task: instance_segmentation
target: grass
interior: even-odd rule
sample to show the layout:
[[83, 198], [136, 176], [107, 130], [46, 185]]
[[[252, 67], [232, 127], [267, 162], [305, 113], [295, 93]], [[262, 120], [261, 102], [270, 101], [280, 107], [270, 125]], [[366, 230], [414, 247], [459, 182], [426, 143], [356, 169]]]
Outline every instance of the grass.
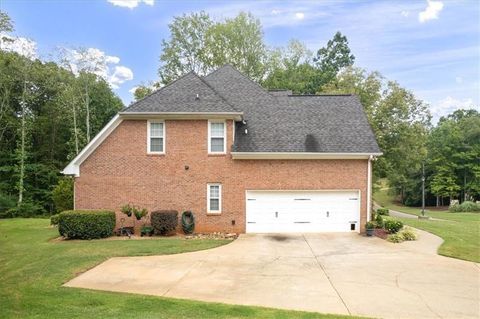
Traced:
[[[440, 237], [444, 240], [443, 244], [439, 247], [438, 254], [446, 256], [476, 262], [480, 262], [480, 213], [451, 213], [447, 211], [437, 211], [429, 210], [426, 215], [442, 220], [423, 220], [403, 218], [398, 218], [407, 225], [430, 232]], [[393, 198], [388, 194], [388, 190], [384, 187], [374, 192], [374, 200], [381, 206], [398, 211], [417, 216], [421, 214], [421, 209], [417, 208], [403, 206], [393, 202]]]
[[177, 238], [164, 238], [156, 240], [128, 241], [107, 241], [103, 240], [85, 241], [49, 241], [58, 236], [58, 231], [50, 227], [48, 219], [11, 219], [0, 221], [0, 271], [1, 275], [0, 294], [0, 318], [177, 318], [347, 318], [342, 316], [272, 309], [259, 307], [240, 306], [173, 299], [160, 297], [108, 292], [62, 287], [62, 284], [84, 271], [111, 257], [118, 256], [157, 255], [179, 253], [212, 248], [228, 242], [217, 240], [185, 240]]

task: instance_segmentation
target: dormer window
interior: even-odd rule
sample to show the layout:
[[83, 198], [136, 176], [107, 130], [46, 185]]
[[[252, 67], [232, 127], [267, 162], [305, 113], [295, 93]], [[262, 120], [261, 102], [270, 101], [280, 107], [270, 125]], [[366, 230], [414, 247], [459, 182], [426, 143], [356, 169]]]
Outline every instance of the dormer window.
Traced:
[[226, 154], [226, 125], [225, 121], [208, 121], [208, 152], [211, 154]]
[[165, 154], [165, 125], [164, 121], [153, 120], [148, 121], [147, 142], [147, 154]]

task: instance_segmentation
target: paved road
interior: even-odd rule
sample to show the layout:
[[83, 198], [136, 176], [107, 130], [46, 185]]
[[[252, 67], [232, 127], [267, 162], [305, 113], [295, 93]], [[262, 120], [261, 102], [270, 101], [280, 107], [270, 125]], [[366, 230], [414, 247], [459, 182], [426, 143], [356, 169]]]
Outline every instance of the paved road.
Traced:
[[443, 242], [440, 238], [419, 230], [419, 241], [393, 244], [374, 237], [365, 237], [352, 233], [342, 234], [250, 235], [242, 235], [233, 243], [207, 251], [163, 256], [113, 258], [71, 280], [64, 286], [144, 294], [186, 299], [311, 311], [326, 313], [349, 314], [382, 318], [480, 318], [480, 268], [478, 264], [436, 255], [437, 247]]

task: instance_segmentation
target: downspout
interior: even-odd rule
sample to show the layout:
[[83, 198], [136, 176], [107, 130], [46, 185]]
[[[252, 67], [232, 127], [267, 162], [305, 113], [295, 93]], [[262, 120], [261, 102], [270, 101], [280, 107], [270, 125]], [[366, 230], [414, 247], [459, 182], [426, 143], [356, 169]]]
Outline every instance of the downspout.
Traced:
[[371, 202], [372, 182], [372, 163], [373, 157], [374, 156], [370, 155], [368, 160], [367, 177], [367, 222], [370, 221], [371, 221]]

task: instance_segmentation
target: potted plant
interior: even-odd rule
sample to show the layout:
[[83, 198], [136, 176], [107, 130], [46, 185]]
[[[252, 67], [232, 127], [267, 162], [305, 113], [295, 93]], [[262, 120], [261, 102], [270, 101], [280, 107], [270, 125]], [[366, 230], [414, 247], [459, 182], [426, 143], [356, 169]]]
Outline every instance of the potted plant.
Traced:
[[147, 209], [144, 208], [140, 210], [135, 208], [134, 207], [133, 212], [137, 220], [140, 221], [143, 217], [147, 216], [148, 212]]
[[366, 235], [370, 237], [371, 236], [373, 236], [375, 228], [375, 223], [371, 222], [367, 222], [365, 226], [366, 228]]
[[121, 211], [121, 212], [125, 214], [129, 217], [131, 217], [134, 209], [134, 207], [129, 204], [122, 206]]

